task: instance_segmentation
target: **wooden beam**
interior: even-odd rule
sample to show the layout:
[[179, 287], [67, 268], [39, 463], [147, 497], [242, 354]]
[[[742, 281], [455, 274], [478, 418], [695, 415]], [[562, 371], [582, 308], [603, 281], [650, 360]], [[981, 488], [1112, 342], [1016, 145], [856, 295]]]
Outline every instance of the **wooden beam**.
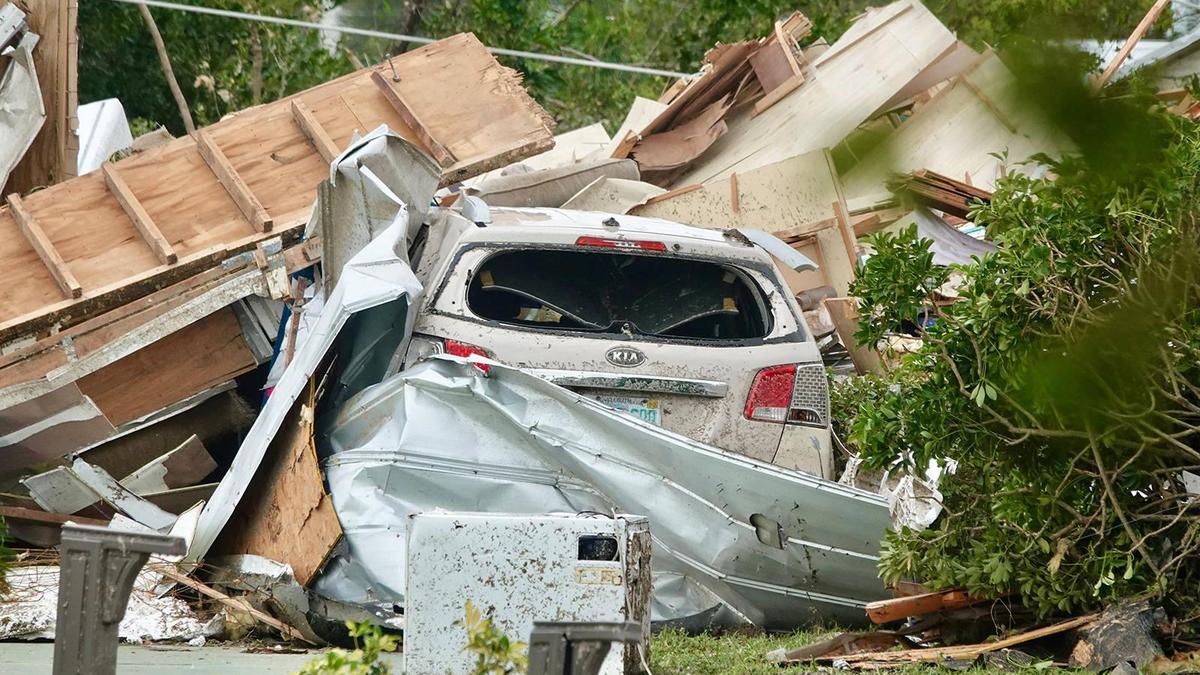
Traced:
[[159, 261], [165, 264], [175, 264], [179, 258], [176, 253], [113, 164], [106, 161], [101, 167], [108, 188], [132, 222], [142, 237], [154, 252]]
[[1157, 0], [1135, 28], [1120, 50], [1093, 85], [1095, 91], [1100, 91], [1116, 74], [1133, 49], [1166, 7], [1170, 4], [1170, 0]]
[[449, 150], [429, 133], [428, 128], [417, 116], [411, 107], [405, 102], [400, 94], [384, 76], [377, 70], [373, 70], [371, 74], [372, 80], [405, 123], [410, 126], [419, 139], [425, 144], [437, 162], [443, 167], [452, 166], [457, 160]]
[[306, 642], [310, 642], [300, 631], [280, 621], [256, 608], [243, 597], [233, 597], [191, 578], [170, 565], [162, 563], [152, 563], [146, 566], [150, 571], [159, 573], [172, 581], [192, 589], [203, 595], [212, 599], [223, 605], [248, 614], [260, 622], [276, 630], [286, 639], [291, 639]]
[[312, 144], [316, 150], [327, 163], [332, 162], [339, 154], [337, 146], [317, 119], [310, 108], [301, 100], [297, 98], [292, 101], [291, 110], [295, 122]]
[[232, 198], [246, 219], [261, 232], [270, 232], [274, 221], [209, 134], [202, 129], [197, 131], [192, 136], [203, 159]]
[[970, 595], [965, 590], [948, 590], [867, 603], [865, 610], [868, 617], [874, 624], [883, 624], [901, 620], [911, 616], [918, 617], [933, 613], [965, 608], [985, 601], [985, 598]]
[[11, 211], [23, 234], [50, 272], [64, 294], [69, 298], [75, 299], [82, 296], [82, 289], [53, 244], [31, 214], [24, 205], [18, 194], [7, 195], [7, 201]]
[[848, 209], [844, 201], [840, 200], [832, 204], [838, 228], [850, 259], [852, 268], [856, 266], [858, 258], [855, 241], [856, 239]]

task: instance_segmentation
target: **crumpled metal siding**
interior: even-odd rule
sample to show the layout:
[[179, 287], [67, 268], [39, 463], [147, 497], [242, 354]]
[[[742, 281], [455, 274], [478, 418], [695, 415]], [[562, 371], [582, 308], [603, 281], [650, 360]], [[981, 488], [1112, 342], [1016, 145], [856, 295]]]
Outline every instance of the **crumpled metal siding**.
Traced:
[[[403, 604], [406, 517], [430, 509], [518, 513], [590, 510], [648, 515], [654, 542], [655, 595], [652, 612], [656, 621], [703, 617], [749, 621], [768, 628], [788, 628], [816, 621], [862, 622], [864, 603], [885, 596], [876, 569], [880, 539], [889, 525], [886, 502], [879, 496], [732, 454], [647, 424], [519, 370], [494, 363], [487, 377], [465, 360], [439, 356], [364, 390], [347, 404], [332, 426], [325, 466], [331, 494], [346, 533], [347, 555], [326, 570], [315, 589], [347, 601]], [[757, 514], [756, 522], [779, 526], [761, 538], [749, 519]], [[772, 534], [783, 542], [782, 549], [772, 544]]]

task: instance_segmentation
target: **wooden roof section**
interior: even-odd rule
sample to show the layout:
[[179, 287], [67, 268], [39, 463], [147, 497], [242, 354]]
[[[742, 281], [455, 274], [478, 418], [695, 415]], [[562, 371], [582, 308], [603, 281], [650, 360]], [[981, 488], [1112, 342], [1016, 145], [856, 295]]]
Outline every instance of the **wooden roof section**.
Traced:
[[383, 124], [427, 151], [443, 168], [442, 184], [450, 184], [551, 148], [553, 121], [525, 91], [516, 72], [499, 64], [472, 34], [458, 34], [275, 102], [239, 112], [190, 136], [104, 166], [101, 170], [22, 196], [6, 196], [7, 207], [0, 208], [0, 268], [10, 282], [0, 297], [0, 342], [67, 326], [195, 274], [258, 242], [281, 234], [296, 237], [308, 218], [317, 185], [330, 174], [330, 160], [353, 140]]

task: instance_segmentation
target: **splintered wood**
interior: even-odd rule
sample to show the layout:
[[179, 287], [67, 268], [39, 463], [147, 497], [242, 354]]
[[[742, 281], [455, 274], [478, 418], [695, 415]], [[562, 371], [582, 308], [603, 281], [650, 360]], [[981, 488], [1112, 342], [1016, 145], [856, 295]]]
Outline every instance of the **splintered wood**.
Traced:
[[295, 403], [279, 435], [271, 442], [262, 471], [258, 473], [237, 510], [236, 526], [226, 528], [214, 549], [226, 554], [254, 554], [288, 564], [292, 568], [296, 582], [306, 586], [321, 569], [343, 533], [330, 496], [325, 492], [320, 466], [313, 443], [312, 396], [310, 383], [310, 394]]
[[[349, 144], [355, 133], [366, 134], [382, 124], [437, 158], [443, 170], [442, 183], [447, 185], [551, 148], [553, 121], [525, 92], [515, 71], [500, 65], [473, 35], [460, 33], [284, 99], [240, 112], [189, 136], [108, 165], [102, 170], [7, 200], [13, 207], [0, 209], [0, 265], [23, 283], [11, 285], [0, 299], [0, 343], [74, 323], [174, 283], [276, 234], [293, 240], [306, 222], [318, 183], [329, 174], [329, 160]], [[185, 266], [188, 273], [171, 272]]]

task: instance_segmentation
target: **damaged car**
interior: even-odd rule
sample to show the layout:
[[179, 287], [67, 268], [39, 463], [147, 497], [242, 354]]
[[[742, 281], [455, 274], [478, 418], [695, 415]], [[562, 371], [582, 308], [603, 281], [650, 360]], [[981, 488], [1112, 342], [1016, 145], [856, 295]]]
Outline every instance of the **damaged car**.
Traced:
[[833, 478], [827, 380], [817, 346], [809, 334], [800, 311], [770, 255], [739, 232], [703, 229], [664, 220], [554, 209], [490, 209], [476, 202], [457, 209], [439, 209], [417, 243], [417, 275], [426, 291], [403, 362], [409, 366], [432, 354], [479, 355], [509, 364], [673, 432], [753, 458], [826, 478]]

